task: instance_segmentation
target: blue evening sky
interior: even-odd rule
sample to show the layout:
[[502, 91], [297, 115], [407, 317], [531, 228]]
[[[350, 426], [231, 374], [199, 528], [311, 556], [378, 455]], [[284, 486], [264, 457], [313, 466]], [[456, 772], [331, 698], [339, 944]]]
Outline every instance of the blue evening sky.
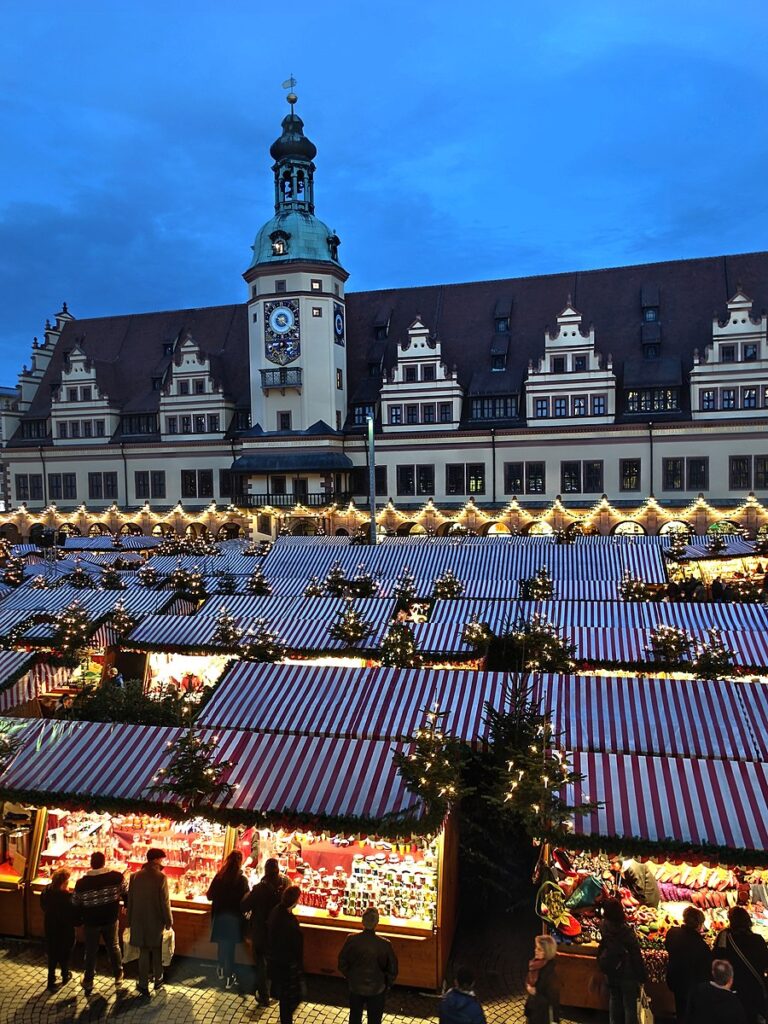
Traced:
[[762, 0], [576, 0], [445, 0], [327, 1], [163, 0], [4, 0], [0, 50], [0, 110], [3, 150], [0, 177], [0, 383], [13, 384], [33, 338], [65, 299], [78, 317], [242, 301], [250, 245], [259, 226], [271, 215], [273, 192], [268, 149], [287, 110], [281, 82], [294, 72], [307, 133], [317, 145], [317, 214], [339, 232], [351, 289], [473, 280], [768, 248], [768, 62], [765, 57], [768, 5]]

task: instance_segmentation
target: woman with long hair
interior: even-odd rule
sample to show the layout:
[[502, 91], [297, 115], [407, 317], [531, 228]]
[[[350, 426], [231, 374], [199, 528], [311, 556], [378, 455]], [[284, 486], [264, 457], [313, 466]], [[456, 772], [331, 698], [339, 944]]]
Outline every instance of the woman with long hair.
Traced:
[[243, 918], [240, 905], [249, 888], [247, 880], [242, 871], [243, 854], [238, 850], [233, 850], [225, 859], [220, 869], [212, 881], [207, 892], [207, 898], [212, 902], [212, 924], [211, 941], [218, 944], [218, 959], [217, 976], [224, 981], [227, 989], [238, 983], [235, 971], [235, 956], [237, 944], [243, 939]]
[[56, 987], [56, 968], [60, 967], [63, 985], [71, 979], [70, 958], [75, 940], [75, 927], [76, 913], [68, 887], [70, 872], [65, 869], [58, 869], [53, 875], [51, 881], [41, 894], [41, 905], [44, 916], [44, 927], [48, 964], [48, 989], [53, 992]]

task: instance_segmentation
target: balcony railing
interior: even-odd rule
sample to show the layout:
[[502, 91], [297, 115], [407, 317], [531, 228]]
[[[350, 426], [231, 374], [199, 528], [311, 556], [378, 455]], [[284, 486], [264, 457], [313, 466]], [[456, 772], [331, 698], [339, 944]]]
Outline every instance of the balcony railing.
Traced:
[[293, 368], [286, 368], [263, 370], [260, 371], [261, 377], [261, 385], [263, 389], [293, 387], [302, 388], [302, 368]]
[[279, 494], [269, 492], [258, 494], [250, 494], [233, 500], [250, 508], [262, 506], [270, 506], [280, 508], [291, 508], [298, 503], [311, 508], [323, 507], [332, 503], [347, 504], [352, 496], [351, 492], [325, 492], [283, 493]]

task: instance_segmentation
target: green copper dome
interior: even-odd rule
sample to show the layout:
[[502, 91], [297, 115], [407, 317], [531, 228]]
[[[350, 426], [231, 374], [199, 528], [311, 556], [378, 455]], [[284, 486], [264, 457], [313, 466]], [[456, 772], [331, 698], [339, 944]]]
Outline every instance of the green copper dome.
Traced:
[[300, 260], [316, 262], [327, 262], [339, 266], [338, 253], [339, 241], [334, 232], [313, 214], [303, 210], [281, 209], [257, 233], [253, 247], [253, 259], [250, 266]]

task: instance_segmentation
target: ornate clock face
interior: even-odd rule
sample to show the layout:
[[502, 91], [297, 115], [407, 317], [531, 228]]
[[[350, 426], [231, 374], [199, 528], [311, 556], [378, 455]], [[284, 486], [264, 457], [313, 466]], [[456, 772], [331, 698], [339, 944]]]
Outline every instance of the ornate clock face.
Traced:
[[265, 357], [278, 365], [284, 365], [293, 361], [299, 357], [301, 351], [300, 342], [299, 305], [297, 300], [285, 299], [286, 300], [264, 303]]
[[338, 303], [334, 303], [334, 334], [336, 343], [340, 345], [344, 345], [344, 333], [345, 329], [344, 310], [342, 306]]

